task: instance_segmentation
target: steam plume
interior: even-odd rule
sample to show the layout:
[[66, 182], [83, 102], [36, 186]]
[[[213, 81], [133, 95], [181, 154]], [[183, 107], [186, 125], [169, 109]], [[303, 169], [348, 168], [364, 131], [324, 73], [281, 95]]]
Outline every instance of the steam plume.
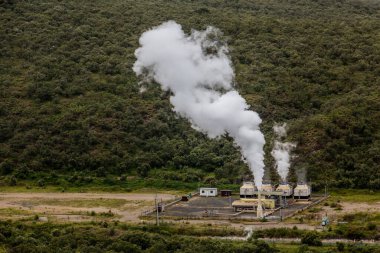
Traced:
[[283, 123], [283, 125], [276, 124], [272, 127], [276, 135], [276, 140], [275, 140], [273, 149], [271, 153], [275, 160], [276, 166], [277, 171], [281, 178], [282, 182], [286, 182], [288, 176], [290, 164], [290, 154], [291, 150], [295, 148], [296, 144], [289, 142], [281, 142], [281, 138], [282, 139], [286, 137], [286, 123]]
[[296, 172], [297, 179], [297, 183], [300, 184], [302, 183], [303, 184], [307, 183], [306, 176], [307, 173], [305, 168], [304, 167], [300, 167], [302, 168], [298, 168], [295, 172]]
[[174, 111], [180, 115], [189, 119], [194, 129], [204, 132], [212, 139], [226, 134], [230, 135], [241, 149], [242, 154], [254, 175], [256, 186], [261, 187], [264, 170], [264, 153], [263, 148], [265, 141], [259, 127], [261, 120], [258, 114], [250, 109], [246, 102], [233, 87], [234, 74], [228, 54], [227, 46], [214, 39], [221, 35], [218, 29], [209, 26], [205, 31], [197, 31], [193, 30], [189, 36], [185, 35], [181, 26], [173, 21], [169, 21], [142, 34], [139, 41], [141, 46], [135, 52], [137, 60], [132, 68], [137, 75], [142, 75], [146, 78], [152, 79], [161, 85], [161, 89], [173, 92], [170, 99]]

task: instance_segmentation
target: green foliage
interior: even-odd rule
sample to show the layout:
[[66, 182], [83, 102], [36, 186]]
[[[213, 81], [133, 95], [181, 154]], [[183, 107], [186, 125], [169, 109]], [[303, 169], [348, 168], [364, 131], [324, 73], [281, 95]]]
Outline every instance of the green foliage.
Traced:
[[252, 238], [299, 238], [305, 233], [305, 231], [297, 229], [291, 228], [293, 229], [287, 228], [270, 228], [272, 229], [259, 230], [255, 230], [252, 235]]
[[377, 226], [373, 222], [368, 223], [361, 220], [359, 224], [353, 223], [343, 224], [332, 227], [330, 226], [328, 230], [316, 233], [315, 231], [311, 233], [307, 230], [284, 228], [276, 228], [266, 229], [254, 231], [251, 237], [256, 239], [263, 238], [300, 238], [306, 241], [304, 243], [313, 246], [319, 246], [315, 245], [306, 243], [307, 240], [313, 243], [313, 240], [319, 241], [321, 239], [342, 239], [359, 240], [363, 239], [372, 240], [378, 240], [380, 237], [380, 231], [376, 230]]
[[158, 252], [162, 253], [167, 252], [188, 253], [192, 252], [241, 253], [276, 253], [278, 251], [264, 242], [260, 241], [244, 242], [206, 238], [185, 236], [181, 234], [169, 232], [171, 228], [165, 225], [162, 229], [149, 225], [144, 227], [138, 226], [131, 226], [124, 225], [122, 229], [118, 227], [107, 228], [103, 222], [96, 224], [66, 224], [62, 225], [49, 223], [29, 225], [20, 223], [0, 222], [0, 238], [2, 243], [6, 248], [7, 252], [117, 252], [129, 252], [133, 253], [148, 252]]
[[17, 181], [16, 177], [12, 175], [13, 176], [10, 176], [6, 177], [6, 181], [9, 186], [15, 186], [17, 185]]
[[[207, 1], [129, 0], [60, 1], [54, 0], [18, 1], [0, 1], [0, 176], [14, 175], [19, 179], [32, 179], [35, 172], [53, 172], [70, 175], [80, 170], [88, 177], [105, 177], [109, 175], [136, 175], [148, 178], [153, 170], [171, 171], [189, 168], [202, 171], [201, 177], [214, 172], [215, 179], [230, 183], [237, 182], [250, 171], [240, 159], [241, 155], [228, 137], [210, 141], [205, 135], [194, 131], [188, 122], [174, 114], [168, 101], [169, 94], [150, 84], [144, 93], [139, 92], [138, 81], [131, 68], [135, 60], [134, 51], [138, 46], [138, 39], [142, 32], [164, 21], [175, 19], [188, 32], [192, 28], [201, 29], [211, 24], [221, 29], [231, 49], [231, 59], [236, 71], [237, 88], [247, 101], [263, 118], [263, 128], [267, 140], [266, 151], [271, 150], [273, 121], [290, 123], [289, 138], [298, 143], [294, 168], [306, 168], [316, 190], [328, 182], [331, 187], [380, 189], [380, 138], [379, 46], [378, 39], [379, 21], [379, 5], [378, 1], [283, 0], [254, 1], [246, 0], [233, 1], [215, 0]], [[200, 178], [183, 172], [180, 179], [186, 182], [199, 182]], [[266, 168], [273, 168], [273, 162], [267, 151]], [[77, 179], [73, 179], [76, 184], [83, 184]], [[272, 179], [278, 178], [273, 172]]]
[[338, 251], [339, 252], [343, 252], [345, 248], [345, 247], [344, 243], [340, 242], [338, 242], [336, 243], [336, 247]]
[[304, 234], [301, 239], [301, 243], [306, 245], [313, 246], [321, 246], [322, 244], [322, 243], [319, 236], [316, 232], [308, 232]]
[[45, 181], [42, 179], [41, 179], [37, 181], [37, 185], [40, 187], [44, 187], [45, 185]]

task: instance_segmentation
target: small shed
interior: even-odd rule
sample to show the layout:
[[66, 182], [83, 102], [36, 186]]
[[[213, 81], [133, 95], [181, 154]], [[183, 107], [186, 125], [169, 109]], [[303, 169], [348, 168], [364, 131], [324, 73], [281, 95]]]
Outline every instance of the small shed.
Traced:
[[224, 197], [228, 197], [232, 195], [232, 190], [221, 190], [220, 193], [221, 191], [221, 196]]
[[214, 197], [218, 195], [217, 188], [200, 188], [200, 196], [210, 197]]

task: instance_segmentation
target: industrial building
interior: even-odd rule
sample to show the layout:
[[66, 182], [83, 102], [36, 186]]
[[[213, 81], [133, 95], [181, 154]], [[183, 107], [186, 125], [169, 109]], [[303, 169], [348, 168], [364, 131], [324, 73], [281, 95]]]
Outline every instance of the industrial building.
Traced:
[[282, 196], [287, 197], [292, 197], [293, 193], [293, 188], [290, 184], [286, 183], [281, 183], [276, 189], [277, 192], [281, 192], [282, 194]]
[[270, 184], [262, 184], [261, 189], [262, 192], [272, 192], [274, 191], [274, 187]]
[[297, 185], [294, 190], [294, 198], [297, 199], [310, 199], [311, 193], [311, 187], [306, 184], [300, 183], [302, 184], [297, 184]]
[[304, 199], [309, 199], [311, 194], [311, 188], [306, 184], [298, 184], [294, 191], [292, 186], [288, 183], [281, 183], [274, 191], [275, 187], [270, 184], [262, 184], [260, 192], [256, 187], [253, 182], [244, 182], [240, 189], [240, 199], [233, 202], [232, 206], [235, 212], [244, 210], [248, 211], [252, 210], [257, 212], [257, 217], [264, 217], [264, 211], [268, 209], [273, 210], [277, 207], [280, 208], [286, 207], [291, 198]]
[[242, 186], [240, 188], [240, 198], [254, 198], [256, 196], [255, 193], [256, 191], [257, 193], [257, 188], [255, 186], [253, 182], [244, 182]]
[[[178, 217], [182, 217], [198, 219], [200, 218], [215, 219], [260, 219], [264, 218], [271, 219], [282, 219], [288, 217], [298, 211], [307, 208], [315, 203], [319, 203], [324, 198], [316, 194], [310, 202], [311, 190], [310, 185], [304, 184], [293, 185], [289, 184], [276, 185], [270, 184], [263, 184], [260, 188], [260, 192], [253, 182], [245, 182], [240, 186], [239, 194], [233, 195], [231, 190], [225, 189], [221, 190], [211, 187], [203, 187], [199, 188], [199, 194], [188, 194], [179, 199], [167, 204], [157, 206], [158, 213], [169, 218]], [[291, 186], [296, 186], [292, 192], [292, 195], [288, 193], [294, 188]]]

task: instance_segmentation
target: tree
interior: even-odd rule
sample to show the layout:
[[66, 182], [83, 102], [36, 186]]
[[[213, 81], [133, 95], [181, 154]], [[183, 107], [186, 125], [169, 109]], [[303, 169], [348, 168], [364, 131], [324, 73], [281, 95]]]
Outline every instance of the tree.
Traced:
[[1, 163], [0, 164], [0, 175], [7, 175], [11, 173], [12, 173], [14, 164], [8, 159], [7, 159]]
[[301, 243], [306, 245], [313, 246], [322, 246], [322, 241], [320, 239], [319, 235], [315, 232], [308, 232], [304, 234], [301, 239]]

